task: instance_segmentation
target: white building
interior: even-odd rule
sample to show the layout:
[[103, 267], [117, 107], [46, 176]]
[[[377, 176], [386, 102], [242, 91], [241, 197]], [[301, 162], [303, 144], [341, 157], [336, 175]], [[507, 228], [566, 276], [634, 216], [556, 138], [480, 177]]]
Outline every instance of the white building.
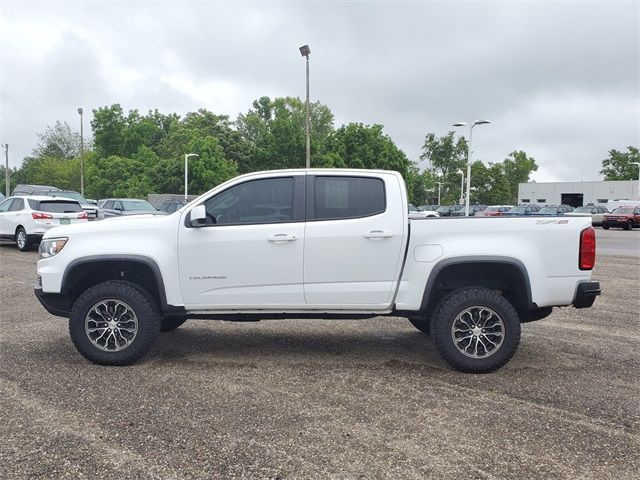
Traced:
[[640, 200], [638, 188], [639, 181], [591, 181], [569, 182], [527, 183], [520, 183], [518, 190], [518, 204], [525, 204], [554, 205], [567, 204], [575, 207], [590, 204], [597, 205], [602, 205], [615, 200]]

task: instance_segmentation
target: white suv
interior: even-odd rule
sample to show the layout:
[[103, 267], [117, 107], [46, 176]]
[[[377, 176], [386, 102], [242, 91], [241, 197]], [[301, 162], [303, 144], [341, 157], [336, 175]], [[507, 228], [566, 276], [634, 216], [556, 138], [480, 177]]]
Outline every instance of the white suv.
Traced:
[[84, 222], [88, 221], [88, 215], [83, 210], [79, 202], [75, 200], [63, 198], [54, 198], [46, 196], [16, 196], [8, 198], [0, 203], [0, 238], [14, 241], [20, 251], [28, 251], [32, 244], [39, 241], [47, 230], [57, 226]]

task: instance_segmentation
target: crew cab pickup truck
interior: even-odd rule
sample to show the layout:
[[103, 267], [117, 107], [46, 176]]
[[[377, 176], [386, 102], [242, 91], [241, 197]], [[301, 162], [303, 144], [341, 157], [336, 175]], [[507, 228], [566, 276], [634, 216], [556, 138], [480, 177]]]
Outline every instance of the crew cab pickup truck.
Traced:
[[69, 319], [70, 336], [78, 351], [92, 363], [127, 366], [149, 352], [160, 332], [175, 329], [188, 319], [251, 320], [271, 319], [405, 317], [420, 331], [431, 335], [445, 362], [464, 372], [488, 372], [500, 368], [514, 355], [520, 340], [522, 322], [548, 317], [554, 306], [590, 307], [601, 290], [598, 282], [590, 281], [595, 259], [595, 237], [590, 218], [576, 217], [471, 218], [409, 219], [407, 192], [402, 176], [398, 172], [370, 170], [307, 169], [250, 173], [223, 183], [167, 217], [116, 218], [83, 225], [57, 227], [46, 234], [41, 244], [36, 295], [48, 312]]

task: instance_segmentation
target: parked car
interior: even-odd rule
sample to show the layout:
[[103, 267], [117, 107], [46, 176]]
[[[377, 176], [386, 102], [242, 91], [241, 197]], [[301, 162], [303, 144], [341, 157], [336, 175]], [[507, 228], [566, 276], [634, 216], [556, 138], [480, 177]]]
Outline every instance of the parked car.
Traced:
[[45, 232], [56, 226], [86, 222], [88, 216], [77, 201], [70, 199], [54, 199], [47, 196], [11, 196], [0, 203], [0, 238], [15, 241], [19, 250], [26, 251], [30, 249], [31, 245], [40, 241]]
[[50, 191], [59, 191], [60, 189], [56, 187], [52, 186], [42, 185], [22, 184], [18, 184], [14, 189], [11, 195], [14, 196], [29, 196], [46, 195]]
[[88, 220], [92, 221], [97, 219], [98, 217], [99, 208], [94, 204], [91, 203], [87, 200], [78, 192], [73, 191], [63, 190], [56, 189], [45, 192], [44, 191], [44, 195], [57, 198], [67, 198], [75, 200], [79, 202], [85, 212], [87, 212]]
[[[486, 207], [487, 206], [481, 205], [470, 205], [469, 208], [469, 216], [474, 216], [479, 212], [483, 211]], [[451, 212], [451, 216], [465, 216], [465, 206], [461, 206], [463, 207], [459, 210]]]
[[504, 212], [508, 211], [513, 208], [513, 205], [495, 205], [491, 206], [487, 206], [483, 211], [477, 212], [475, 216], [480, 217], [494, 217], [501, 216]]
[[626, 230], [630, 230], [634, 227], [640, 227], [640, 206], [626, 206], [615, 209], [611, 214], [604, 214], [602, 228], [606, 230], [612, 227], [621, 227]]
[[538, 212], [541, 208], [540, 206], [533, 204], [527, 204], [525, 205], [519, 205], [514, 207], [508, 211], [502, 212], [502, 216], [528, 216]]
[[162, 212], [169, 214], [173, 213], [181, 208], [188, 203], [183, 200], [173, 200], [167, 201], [162, 203], [158, 209], [161, 213]]
[[450, 205], [448, 206], [443, 206], [439, 207], [436, 211], [439, 215], [441, 217], [451, 216], [453, 211], [458, 211], [463, 208], [465, 207], [461, 205]]
[[538, 212], [533, 212], [532, 215], [545, 215], [560, 216], [573, 211], [573, 207], [565, 205], [556, 206], [552, 205], [547, 205], [539, 210]]
[[142, 215], [146, 214], [161, 215], [167, 214], [159, 211], [148, 202], [146, 200], [125, 198], [112, 198], [110, 199], [99, 200], [103, 202], [100, 211], [101, 218], [108, 218], [120, 216]]
[[0, 192], [0, 201], [4, 200], [6, 198], [4, 194]]
[[190, 318], [236, 320], [332, 318], [406, 317], [418, 331], [432, 334], [436, 349], [451, 366], [465, 372], [482, 373], [499, 369], [515, 354], [521, 339], [521, 322], [541, 319], [551, 314], [554, 306], [589, 308], [601, 292], [599, 283], [590, 277], [595, 263], [596, 237], [589, 218], [569, 217], [564, 224], [540, 224], [536, 218], [460, 219], [453, 221], [408, 220], [406, 185], [398, 172], [352, 169], [258, 171], [231, 180], [203, 194], [174, 215], [123, 218], [90, 225], [59, 227], [45, 234], [37, 267], [36, 297], [51, 314], [69, 319], [67, 329], [79, 354], [99, 365], [130, 365], [151, 350], [160, 332], [176, 329]]
[[592, 225], [596, 226], [598, 225], [602, 225], [603, 221], [604, 215], [610, 212], [605, 207], [601, 206], [595, 206], [591, 205], [589, 206], [584, 206], [576, 208], [573, 212], [566, 213], [565, 215], [570, 216], [591, 216], [592, 220]]
[[409, 203], [409, 218], [415, 218], [413, 219], [424, 218], [434, 218], [439, 217], [439, 213], [432, 211], [424, 211], [417, 207]]
[[422, 205], [418, 207], [418, 208], [423, 211], [437, 211], [438, 208], [440, 208], [440, 205]]

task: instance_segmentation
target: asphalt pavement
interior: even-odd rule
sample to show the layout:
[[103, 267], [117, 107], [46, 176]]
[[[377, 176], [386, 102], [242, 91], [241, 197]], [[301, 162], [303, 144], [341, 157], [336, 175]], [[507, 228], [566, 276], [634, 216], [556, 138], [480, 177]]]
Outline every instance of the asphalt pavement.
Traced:
[[627, 256], [640, 257], [640, 229], [637, 228], [631, 231], [627, 231], [617, 228], [606, 230], [600, 228], [596, 228], [596, 233], [597, 255], [610, 256]]
[[[524, 325], [520, 350], [506, 367], [490, 375], [467, 375], [452, 370], [439, 358], [430, 339], [399, 317], [365, 320], [230, 322], [190, 321], [176, 331], [163, 334], [150, 355], [132, 367], [99, 367], [86, 362], [75, 350], [68, 336], [66, 320], [47, 315], [32, 294], [37, 253], [19, 253], [13, 245], [0, 245], [0, 477], [10, 479], [34, 478], [105, 479], [306, 478], [480, 479], [637, 478], [640, 467], [640, 349], [640, 303], [638, 293], [640, 262], [639, 256], [599, 256], [593, 277], [602, 281], [603, 293], [592, 309], [557, 308], [549, 319]], [[637, 239], [637, 232], [598, 231], [599, 245], [608, 249], [620, 239]]]

